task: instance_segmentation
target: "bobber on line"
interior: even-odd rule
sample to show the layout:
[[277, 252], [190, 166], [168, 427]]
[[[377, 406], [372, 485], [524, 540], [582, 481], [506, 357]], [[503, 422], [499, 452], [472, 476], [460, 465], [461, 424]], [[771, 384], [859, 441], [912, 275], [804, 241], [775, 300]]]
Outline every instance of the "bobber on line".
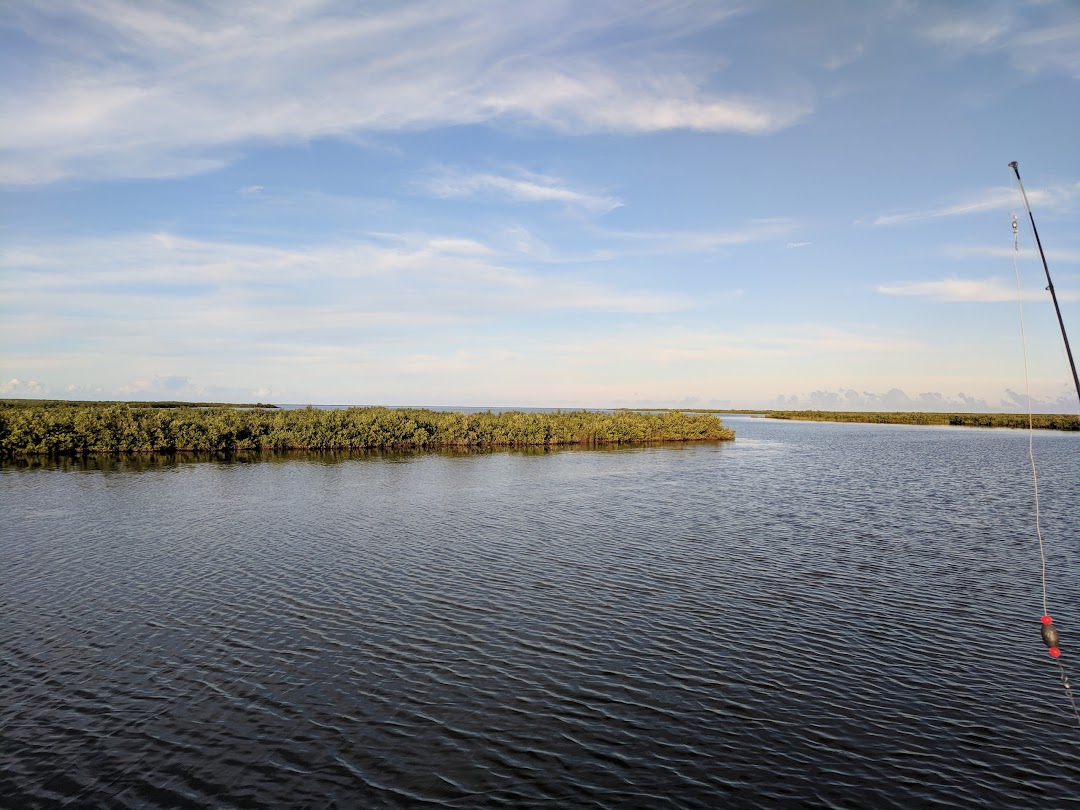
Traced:
[[1043, 615], [1040, 620], [1042, 625], [1041, 630], [1042, 639], [1049, 649], [1048, 651], [1051, 657], [1058, 658], [1061, 654], [1059, 647], [1059, 635], [1057, 629], [1053, 626], [1052, 619], [1049, 615]]

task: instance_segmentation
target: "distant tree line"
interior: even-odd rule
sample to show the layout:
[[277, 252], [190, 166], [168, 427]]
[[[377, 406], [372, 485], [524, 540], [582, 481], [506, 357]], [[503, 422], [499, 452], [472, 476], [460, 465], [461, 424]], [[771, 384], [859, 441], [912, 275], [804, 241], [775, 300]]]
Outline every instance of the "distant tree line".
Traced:
[[[121, 401], [110, 404], [125, 404], [132, 407], [169, 409], [174, 408], [210, 408], [214, 407], [233, 408], [249, 408], [276, 409], [278, 406], [272, 404], [256, 403], [243, 404], [231, 403], [169, 401]], [[106, 403], [95, 400], [80, 401], [68, 400], [26, 399], [13, 399], [5, 398], [0, 400], [0, 410], [7, 408], [44, 407], [68, 407], [80, 405], [99, 406]]]
[[[763, 416], [779, 419], [892, 424], [944, 425], [978, 427], [1028, 428], [1029, 424], [1028, 414], [992, 413], [880, 412], [787, 411], [772, 410], [762, 412]], [[1080, 430], [1080, 416], [1057, 414], [1032, 414], [1031, 424], [1034, 428], [1073, 431]]]
[[34, 455], [71, 456], [95, 453], [266, 450], [347, 450], [391, 448], [502, 447], [608, 444], [734, 439], [734, 434], [716, 415], [675, 412], [652, 413], [579, 411], [546, 413], [504, 412], [467, 413], [378, 407], [325, 410], [310, 408], [293, 410], [227, 407], [155, 406], [126, 403], [67, 403], [6, 400], [0, 404], [0, 458]]

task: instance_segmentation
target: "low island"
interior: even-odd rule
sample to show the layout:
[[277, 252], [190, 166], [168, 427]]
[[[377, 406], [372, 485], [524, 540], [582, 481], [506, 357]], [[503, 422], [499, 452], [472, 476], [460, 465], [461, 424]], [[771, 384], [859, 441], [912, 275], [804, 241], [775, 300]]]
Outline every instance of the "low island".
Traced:
[[[777, 419], [884, 424], [937, 425], [977, 427], [1029, 428], [1029, 414], [1004, 413], [893, 412], [845, 412], [823, 411], [766, 411], [761, 415]], [[1061, 414], [1031, 414], [1030, 427], [1041, 429], [1075, 431], [1080, 430], [1080, 416]]]
[[[1035, 413], [1030, 416], [1026, 413], [907, 412], [792, 410], [741, 409], [686, 409], [690, 413], [734, 414], [785, 420], [885, 424], [1004, 428], [1025, 429], [1029, 427], [1045, 430], [1080, 431], [1080, 415]], [[667, 412], [668, 409], [653, 409], [652, 412]]]
[[570, 445], [599, 445], [732, 440], [735, 434], [714, 414], [669, 411], [661, 413], [580, 411], [471, 413], [377, 407], [334, 409], [303, 408], [290, 410], [260, 405], [234, 406], [215, 404], [93, 402], [1, 400], [0, 405], [0, 457], [49, 456], [74, 456], [98, 453], [170, 453], [183, 451], [336, 450], [431, 448], [544, 447]]

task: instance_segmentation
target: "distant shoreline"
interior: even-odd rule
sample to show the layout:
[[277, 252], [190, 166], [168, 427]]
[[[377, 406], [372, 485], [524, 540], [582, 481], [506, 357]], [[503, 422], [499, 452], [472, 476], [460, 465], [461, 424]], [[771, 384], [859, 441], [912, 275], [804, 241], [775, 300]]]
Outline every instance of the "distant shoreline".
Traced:
[[[895, 412], [852, 412], [809, 410], [727, 409], [707, 409], [689, 408], [680, 410], [687, 413], [707, 413], [758, 416], [785, 420], [885, 424], [898, 424], [1025, 429], [1029, 427], [1029, 415], [1024, 413]], [[1080, 416], [1064, 414], [1031, 414], [1030, 427], [1043, 430], [1080, 431]], [[649, 409], [650, 412], [669, 412], [677, 409]]]
[[257, 403], [231, 403], [193, 402], [166, 400], [160, 401], [127, 401], [93, 400], [31, 399], [13, 398], [0, 398], [0, 407], [56, 407], [125, 405], [130, 407], [164, 409], [189, 408], [273, 409], [279, 409], [277, 404]]

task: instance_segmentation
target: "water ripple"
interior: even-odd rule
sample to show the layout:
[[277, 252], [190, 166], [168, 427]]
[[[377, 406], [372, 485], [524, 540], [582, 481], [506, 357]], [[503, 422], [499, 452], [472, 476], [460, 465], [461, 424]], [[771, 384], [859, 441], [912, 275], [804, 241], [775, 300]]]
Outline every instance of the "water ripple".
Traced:
[[[0, 549], [0, 647], [6, 678], [0, 713], [0, 795], [15, 806], [582, 807], [846, 807], [1063, 806], [1080, 801], [1079, 731], [1031, 621], [1041, 613], [1023, 435], [1007, 432], [742, 421], [737, 443], [582, 452], [341, 456], [245, 464], [213, 463], [0, 469], [6, 527]], [[1080, 550], [1062, 540], [1075, 534], [1080, 443], [1070, 436], [1040, 436], [1046, 537], [1056, 593], [1078, 593]], [[1080, 627], [1078, 604], [1061, 599], [1054, 618], [1062, 628]]]

